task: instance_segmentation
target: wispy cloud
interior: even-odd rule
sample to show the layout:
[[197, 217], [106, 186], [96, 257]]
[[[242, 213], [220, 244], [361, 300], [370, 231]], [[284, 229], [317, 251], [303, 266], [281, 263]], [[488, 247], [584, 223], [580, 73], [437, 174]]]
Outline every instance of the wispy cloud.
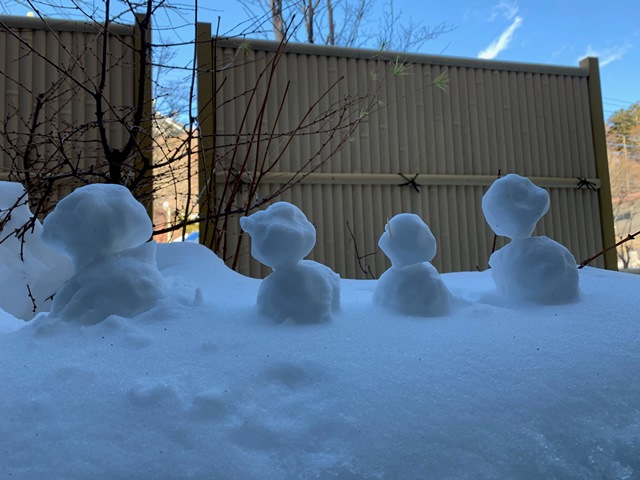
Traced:
[[589, 45], [585, 54], [578, 59], [580, 60], [585, 57], [598, 57], [600, 67], [603, 67], [612, 62], [622, 59], [623, 57], [631, 47], [631, 44], [626, 44], [622, 46], [616, 46], [609, 48], [601, 50], [597, 50], [593, 48]]
[[487, 59], [494, 59], [498, 54], [507, 49], [513, 38], [515, 32], [521, 25], [523, 21], [523, 17], [516, 16], [511, 24], [504, 30], [500, 36], [496, 39], [486, 48], [479, 52], [478, 58]]
[[551, 55], [553, 59], [560, 57], [568, 48], [568, 46], [566, 45], [561, 45], [561, 46], [552, 52]]
[[501, 0], [498, 4], [493, 7], [491, 14], [488, 21], [494, 21], [499, 15], [509, 20], [511, 20], [518, 14], [519, 8], [515, 2], [507, 0]]

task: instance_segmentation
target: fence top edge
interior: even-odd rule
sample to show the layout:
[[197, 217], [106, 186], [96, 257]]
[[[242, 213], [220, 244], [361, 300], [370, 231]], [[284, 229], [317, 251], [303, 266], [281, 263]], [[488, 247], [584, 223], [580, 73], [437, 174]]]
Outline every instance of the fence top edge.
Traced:
[[[381, 56], [390, 59], [399, 58], [403, 61], [414, 63], [456, 67], [463, 67], [487, 70], [509, 71], [569, 76], [586, 77], [590, 74], [588, 70], [579, 66], [570, 66], [489, 60], [473, 58], [447, 56], [390, 51], [380, 51], [376, 50], [288, 42], [284, 52], [297, 54], [339, 57], [355, 59], [375, 59]], [[248, 44], [252, 50], [274, 52], [279, 48], [279, 42], [261, 39], [212, 37], [217, 47], [226, 48], [237, 48], [242, 44]]]
[[[102, 31], [102, 24], [64, 19], [31, 17], [7, 15], [0, 15], [0, 31], [5, 30], [5, 26], [9, 29], [25, 29], [41, 31], [45, 30], [87, 33], [96, 33]], [[122, 24], [112, 23], [109, 27], [109, 33], [116, 35], [130, 36], [134, 34], [134, 26]]]

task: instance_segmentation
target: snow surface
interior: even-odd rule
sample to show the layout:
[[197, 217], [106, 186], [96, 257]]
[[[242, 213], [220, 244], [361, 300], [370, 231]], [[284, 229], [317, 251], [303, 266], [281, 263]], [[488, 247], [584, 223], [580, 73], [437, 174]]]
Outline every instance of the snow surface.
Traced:
[[[581, 297], [574, 303], [555, 305], [527, 304], [497, 292], [489, 271], [439, 275], [452, 295], [449, 314], [431, 318], [408, 317], [374, 305], [372, 298], [378, 280], [341, 280], [341, 308], [329, 321], [303, 324], [289, 321], [278, 323], [260, 313], [256, 300], [262, 282], [233, 273], [211, 251], [192, 243], [157, 245], [157, 262], [152, 261], [153, 242], [108, 255], [80, 272], [88, 277], [71, 280], [87, 292], [63, 303], [69, 310], [63, 315], [41, 313], [16, 331], [16, 320], [0, 312], [0, 478], [35, 479], [382, 479], [632, 479], [640, 477], [640, 295], [640, 277], [590, 268], [579, 270]], [[146, 305], [140, 313], [124, 311], [96, 323], [86, 316], [92, 308], [104, 315], [103, 305], [138, 287], [139, 301]], [[148, 273], [134, 274], [138, 260], [146, 268], [158, 270], [162, 297], [148, 283]], [[88, 274], [93, 267], [113, 277]]]
[[588, 268], [581, 270], [582, 301], [568, 305], [523, 307], [497, 296], [488, 271], [441, 275], [454, 297], [450, 316], [426, 319], [402, 316], [374, 306], [370, 300], [377, 281], [342, 280], [342, 310], [329, 322], [306, 325], [271, 322], [260, 315], [254, 302], [260, 282], [234, 273], [204, 247], [190, 243], [158, 245], [158, 264], [167, 281], [178, 276], [202, 290], [202, 303], [188, 307], [170, 297], [136, 318], [111, 317], [93, 326], [58, 321], [57, 328], [42, 329], [48, 319], [43, 314], [16, 332], [0, 335], [0, 433], [0, 477], [25, 479], [224, 478], [232, 479], [367, 478], [509, 479], [634, 478], [640, 474], [640, 368], [639, 277]]

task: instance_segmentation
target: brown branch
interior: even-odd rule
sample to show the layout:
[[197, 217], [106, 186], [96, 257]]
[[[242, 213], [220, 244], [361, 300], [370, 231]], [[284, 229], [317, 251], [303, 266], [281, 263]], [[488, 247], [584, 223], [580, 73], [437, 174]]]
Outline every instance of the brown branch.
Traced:
[[595, 255], [584, 260], [579, 264], [578, 269], [581, 269], [586, 266], [594, 260], [605, 254], [610, 251], [629, 241], [634, 240], [639, 234], [640, 236], [640, 231], [638, 231], [633, 234], [630, 234], [626, 237], [618, 242], [614, 245], [606, 248], [601, 251]]
[[354, 248], [354, 252], [358, 265], [360, 269], [365, 275], [365, 277], [370, 277], [371, 279], [375, 279], [375, 277], [372, 273], [369, 265], [365, 262], [365, 258], [372, 255], [375, 255], [375, 252], [363, 255], [359, 255], [356, 239], [354, 234], [350, 226], [348, 220], [346, 223]]

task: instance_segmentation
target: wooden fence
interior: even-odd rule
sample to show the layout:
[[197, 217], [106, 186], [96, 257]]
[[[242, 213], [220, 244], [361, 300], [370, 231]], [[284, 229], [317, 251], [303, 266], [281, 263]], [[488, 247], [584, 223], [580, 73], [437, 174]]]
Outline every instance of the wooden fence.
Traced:
[[[145, 122], [141, 125], [144, 131], [151, 132], [151, 84], [150, 67], [141, 73], [136, 51], [139, 47], [140, 35], [136, 26], [110, 23], [107, 48], [103, 51], [102, 25], [67, 20], [6, 16], [0, 16], [0, 131], [0, 180], [26, 181], [28, 175], [58, 175], [60, 171], [51, 171], [50, 166], [66, 164], [68, 169], [86, 170], [104, 163], [104, 153], [100, 144], [99, 123], [103, 125], [112, 148], [117, 149], [127, 142], [133, 112], [139, 93], [136, 88], [140, 75], [145, 75], [147, 82], [144, 93]], [[105, 74], [104, 89], [104, 103], [107, 107], [102, 123], [97, 121], [95, 99], [89, 90], [97, 91], [104, 67]], [[53, 202], [79, 185], [72, 179], [68, 182], [56, 182], [54, 190], [51, 194]], [[138, 146], [138, 153], [148, 152], [151, 145], [150, 134]]]
[[[404, 211], [418, 214], [428, 223], [438, 242], [438, 253], [433, 263], [442, 272], [486, 269], [494, 238], [481, 213], [481, 196], [499, 174], [515, 173], [526, 176], [551, 193], [551, 208], [534, 233], [552, 237], [569, 248], [578, 262], [615, 243], [597, 59], [587, 58], [577, 67], [522, 64], [435, 56], [402, 54], [289, 43], [282, 50], [278, 43], [258, 40], [227, 40], [211, 37], [210, 25], [198, 24], [199, 114], [204, 154], [201, 169], [201, 188], [214, 194], [202, 197], [201, 212], [214, 214], [226, 179], [239, 171], [248, 184], [253, 184], [256, 162], [266, 160], [269, 171], [262, 176], [253, 197], [290, 201], [302, 209], [317, 229], [318, 240], [310, 258], [326, 264], [347, 278], [364, 278], [363, 266], [378, 277], [390, 264], [376, 245], [388, 218]], [[348, 139], [330, 137], [319, 127], [314, 134], [290, 135], [306, 122], [313, 123], [346, 99], [361, 98], [358, 111], [362, 121], [356, 130], [348, 132]], [[240, 244], [239, 271], [261, 277], [270, 271], [250, 258], [247, 238]], [[218, 232], [224, 237], [226, 261], [230, 259], [241, 236], [237, 216]], [[594, 266], [616, 269], [615, 250], [594, 262]], [[448, 93], [434, 86], [445, 74], [448, 79]], [[240, 192], [234, 207], [255, 201]], [[292, 180], [297, 183], [279, 194], [282, 187]], [[322, 149], [324, 142], [342, 149]]]

